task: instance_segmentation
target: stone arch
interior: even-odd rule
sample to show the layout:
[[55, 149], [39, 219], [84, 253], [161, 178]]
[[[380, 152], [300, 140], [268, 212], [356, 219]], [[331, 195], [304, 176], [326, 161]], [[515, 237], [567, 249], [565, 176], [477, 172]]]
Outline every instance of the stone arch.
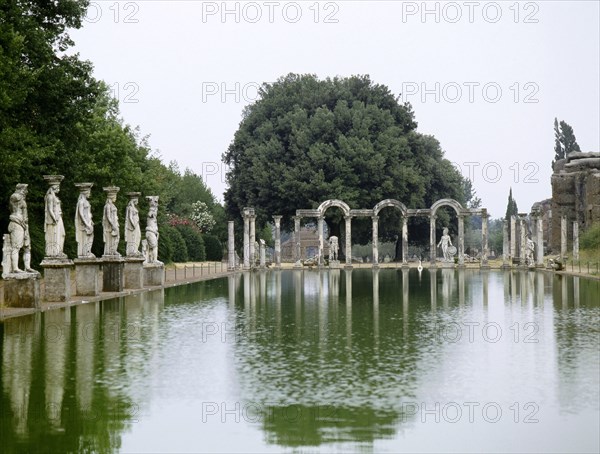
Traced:
[[447, 198], [445, 199], [441, 199], [435, 202], [431, 207], [431, 215], [434, 216], [436, 215], [438, 209], [443, 206], [450, 206], [455, 210], [457, 215], [461, 215], [464, 209], [460, 203], [453, 199]]
[[402, 216], [405, 217], [408, 211], [407, 207], [401, 202], [397, 200], [393, 199], [385, 199], [374, 206], [373, 211], [373, 215], [377, 216], [382, 209], [386, 207], [394, 207], [400, 210]]
[[320, 216], [324, 216], [325, 212], [331, 207], [339, 207], [343, 212], [345, 217], [350, 215], [350, 207], [344, 202], [340, 200], [336, 199], [331, 199], [322, 203], [317, 209]]

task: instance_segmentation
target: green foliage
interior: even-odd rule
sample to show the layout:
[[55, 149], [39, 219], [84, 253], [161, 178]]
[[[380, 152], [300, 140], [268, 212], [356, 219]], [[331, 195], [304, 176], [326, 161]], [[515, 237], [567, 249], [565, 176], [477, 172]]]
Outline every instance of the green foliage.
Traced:
[[[151, 151], [146, 139], [120, 119], [118, 105], [106, 84], [93, 78], [91, 62], [80, 60], [78, 55], [66, 52], [73, 44], [65, 30], [81, 27], [88, 1], [62, 0], [58, 2], [23, 1], [0, 2], [0, 164], [0, 230], [6, 233], [9, 220], [8, 201], [17, 183], [29, 183], [28, 205], [30, 234], [32, 238], [32, 264], [40, 263], [44, 254], [44, 195], [48, 185], [43, 179], [43, 174], [60, 174], [65, 176], [60, 195], [66, 232], [65, 252], [72, 258], [76, 255], [73, 218], [78, 194], [73, 185], [79, 182], [94, 182], [90, 200], [95, 228], [94, 254], [99, 255], [103, 253], [101, 220], [106, 198], [101, 188], [114, 184], [121, 188], [116, 204], [123, 219], [127, 201], [123, 193], [131, 191], [141, 191], [143, 195], [160, 195], [159, 222], [167, 212], [184, 216], [191, 214], [191, 204], [199, 200], [207, 204], [208, 208], [218, 222], [224, 222], [223, 210], [200, 177], [187, 168], [182, 175], [175, 163], [165, 167], [158, 155]], [[174, 234], [167, 233], [159, 243], [159, 253], [163, 261], [170, 261], [174, 254], [181, 258], [184, 254], [178, 244], [168, 244]], [[143, 197], [139, 206], [142, 223], [146, 216], [147, 206]], [[218, 226], [214, 233], [225, 236], [227, 226]]]
[[206, 260], [211, 261], [221, 261], [223, 257], [223, 246], [220, 240], [214, 235], [207, 234], [203, 235], [206, 252]]
[[256, 238], [259, 239], [263, 239], [268, 247], [274, 247], [274, 236], [273, 238], [274, 233], [271, 224], [265, 224], [262, 229], [259, 230], [256, 234]]
[[187, 262], [189, 258], [186, 243], [182, 235], [178, 229], [167, 224], [165, 224], [160, 231], [159, 252], [160, 257], [160, 242], [165, 241], [170, 245], [170, 257], [159, 258], [165, 262]]
[[518, 213], [518, 209], [516, 201], [513, 197], [512, 194], [512, 188], [510, 188], [508, 200], [506, 213], [505, 215], [505, 219], [510, 222], [510, 219], [512, 215], [516, 216]]
[[600, 253], [600, 224], [595, 224], [580, 236], [580, 248], [588, 250], [594, 250]]
[[[326, 199], [335, 198], [343, 200], [354, 208], [371, 208], [382, 199], [395, 198], [412, 207], [428, 207], [439, 198], [450, 197], [464, 203], [463, 178], [446, 158], [436, 138], [415, 132], [416, 124], [410, 103], [401, 104], [386, 86], [373, 83], [367, 75], [319, 80], [316, 76], [289, 74], [273, 84], [263, 84], [259, 100], [245, 109], [242, 121], [232, 143], [222, 157], [230, 169], [227, 175], [228, 189], [224, 195], [229, 218], [240, 218], [243, 206], [255, 207], [259, 226], [269, 222], [273, 214], [285, 215], [283, 228], [292, 229], [290, 218], [298, 208], [315, 208]], [[393, 235], [384, 226], [393, 225], [397, 234], [398, 214], [393, 210], [383, 210], [380, 223], [382, 239]], [[340, 210], [329, 210], [326, 219], [332, 234], [338, 234], [343, 220]], [[371, 230], [353, 229], [353, 238], [360, 242], [367, 242]]]
[[190, 261], [206, 261], [206, 254], [204, 241], [203, 237], [197, 228], [187, 225], [178, 225], [177, 228], [185, 242], [188, 253], [188, 257]]
[[503, 219], [493, 219], [489, 221], [488, 230], [488, 246], [490, 250], [494, 250], [497, 256], [501, 256], [503, 249]]
[[568, 154], [574, 151], [581, 151], [575, 137], [573, 129], [570, 125], [563, 121], [558, 122], [556, 117], [554, 121], [555, 145], [554, 149], [555, 155], [552, 165], [558, 160], [566, 158]]

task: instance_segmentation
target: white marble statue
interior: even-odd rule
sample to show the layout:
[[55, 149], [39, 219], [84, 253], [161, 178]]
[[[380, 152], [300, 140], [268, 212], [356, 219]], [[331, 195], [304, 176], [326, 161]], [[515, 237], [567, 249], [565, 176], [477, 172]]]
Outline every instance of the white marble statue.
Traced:
[[76, 238], [78, 246], [78, 258], [94, 258], [95, 256], [91, 251], [93, 242], [94, 234], [91, 210], [91, 206], [88, 199], [91, 194], [91, 189], [94, 183], [79, 183], [74, 185], [79, 188], [80, 192], [76, 208], [75, 220]]
[[329, 259], [333, 261], [339, 260], [338, 259], [338, 250], [339, 252], [338, 237], [336, 236], [330, 236], [329, 241], [329, 252], [330, 250]]
[[[3, 277], [7, 277], [11, 274], [26, 273], [38, 273], [31, 268], [31, 247], [28, 223], [28, 217], [26, 200], [27, 190], [27, 184], [17, 184], [15, 192], [11, 195], [10, 200], [11, 213], [9, 218], [10, 220], [8, 227], [9, 234], [4, 236], [3, 255]], [[23, 256], [24, 270], [19, 269], [19, 252], [23, 248]]]
[[532, 238], [527, 237], [526, 242], [526, 255], [525, 259], [528, 266], [534, 265], [534, 261], [535, 243], [530, 239]]
[[159, 196], [148, 196], [145, 198], [149, 201], [149, 206], [146, 229], [147, 257], [145, 263], [156, 264], [163, 264], [158, 259], [158, 245], [159, 235], [157, 219], [158, 211], [158, 204]]
[[137, 192], [131, 192], [127, 194], [130, 199], [126, 208], [125, 225], [125, 231], [126, 253], [128, 257], [139, 257], [143, 255], [139, 250], [141, 239], [141, 231], [139, 223], [139, 212], [137, 208], [138, 203], [138, 199], [141, 193]]
[[451, 238], [448, 233], [448, 228], [444, 228], [443, 230], [443, 234], [437, 246], [440, 247], [440, 245], [442, 250], [444, 261], [449, 262], [451, 261], [451, 256], [448, 250], [450, 246], [454, 246], [452, 244]]
[[45, 235], [45, 256], [49, 258], [67, 258], [66, 254], [63, 253], [65, 237], [65, 231], [62, 214], [61, 202], [57, 195], [60, 191], [60, 182], [65, 178], [61, 175], [45, 175], [44, 178], [50, 185], [45, 196], [45, 223], [44, 227]]
[[120, 238], [119, 228], [118, 211], [115, 205], [117, 194], [120, 188], [113, 186], [102, 188], [107, 194], [107, 199], [104, 207], [103, 218], [103, 229], [104, 251], [104, 256], [120, 256], [120, 254], [117, 250]]

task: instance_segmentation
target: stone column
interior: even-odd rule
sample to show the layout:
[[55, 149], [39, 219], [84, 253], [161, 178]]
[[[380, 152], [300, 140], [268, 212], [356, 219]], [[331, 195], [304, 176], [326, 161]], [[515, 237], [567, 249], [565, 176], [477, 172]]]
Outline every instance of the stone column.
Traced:
[[273, 217], [275, 224], [275, 245], [274, 251], [275, 257], [275, 268], [277, 269], [281, 268], [281, 233], [280, 229], [282, 216], [280, 215], [274, 215]]
[[235, 250], [234, 227], [234, 221], [228, 221], [228, 271], [232, 271], [235, 270]]
[[509, 250], [510, 248], [509, 243], [508, 224], [508, 220], [504, 219], [503, 222], [503, 261], [502, 268], [506, 268], [510, 266], [509, 263]]
[[378, 216], [374, 215], [372, 218], [372, 251], [373, 259], [372, 264], [374, 268], [378, 267], [379, 262], [378, 261]]
[[573, 260], [579, 260], [579, 242], [578, 221], [574, 221], [573, 224]]
[[520, 257], [520, 261], [519, 263], [521, 267], [527, 267], [526, 259], [527, 227], [525, 222], [525, 218], [526, 214], [519, 213], [519, 222], [521, 234], [520, 239], [520, 251], [519, 253]]
[[318, 265], [321, 266], [323, 265], [324, 243], [324, 234], [323, 230], [324, 226], [324, 219], [321, 215], [318, 218], [318, 238], [319, 242], [318, 251]]
[[483, 208], [482, 211], [482, 249], [481, 264], [481, 268], [489, 268], [488, 261], [488, 218], [487, 209]]
[[567, 217], [562, 215], [561, 220], [561, 257], [562, 259], [566, 258], [567, 252]]
[[293, 247], [295, 263], [294, 266], [296, 268], [302, 268], [301, 259], [301, 248], [300, 227], [301, 217], [297, 216], [293, 216], [294, 224], [294, 243]]
[[436, 216], [431, 214], [430, 219], [430, 266], [435, 267], [436, 265], [437, 250], [436, 249]]
[[510, 255], [511, 263], [513, 258], [515, 258], [516, 254], [516, 217], [515, 215], [511, 215], [510, 220]]
[[256, 255], [257, 251], [255, 250], [256, 236], [256, 228], [255, 223], [256, 217], [254, 214], [254, 210], [252, 210], [249, 219], [250, 224], [249, 237], [249, 247], [250, 267], [254, 267], [256, 263]]
[[249, 208], [244, 208], [243, 213], [244, 226], [243, 241], [243, 269], [247, 271], [250, 267], [250, 229]]
[[266, 267], [266, 244], [264, 240], [260, 238], [259, 243], [260, 252], [259, 259], [260, 269], [265, 269]]
[[543, 218], [539, 212], [537, 219], [537, 233], [536, 262], [536, 266], [543, 267], [544, 263], [544, 252], [543, 229]]
[[403, 216], [402, 221], [402, 232], [401, 230], [402, 236], [402, 267], [408, 267], [408, 260], [407, 262], [408, 256], [408, 220], [407, 216]]
[[351, 222], [352, 216], [345, 216], [345, 245], [346, 263], [345, 268], [352, 268], [352, 254], [351, 231]]
[[464, 266], [464, 215], [460, 214], [458, 217], [458, 266]]

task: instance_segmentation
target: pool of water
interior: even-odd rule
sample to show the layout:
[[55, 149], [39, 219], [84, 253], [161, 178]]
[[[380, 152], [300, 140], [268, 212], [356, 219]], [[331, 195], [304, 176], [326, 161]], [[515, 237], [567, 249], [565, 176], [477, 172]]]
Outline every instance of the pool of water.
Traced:
[[1, 379], [0, 428], [3, 452], [284, 452], [598, 452], [600, 448], [600, 281], [552, 275], [541, 272], [457, 270], [358, 269], [353, 271], [271, 271], [250, 273], [12, 319], [0, 324]]

